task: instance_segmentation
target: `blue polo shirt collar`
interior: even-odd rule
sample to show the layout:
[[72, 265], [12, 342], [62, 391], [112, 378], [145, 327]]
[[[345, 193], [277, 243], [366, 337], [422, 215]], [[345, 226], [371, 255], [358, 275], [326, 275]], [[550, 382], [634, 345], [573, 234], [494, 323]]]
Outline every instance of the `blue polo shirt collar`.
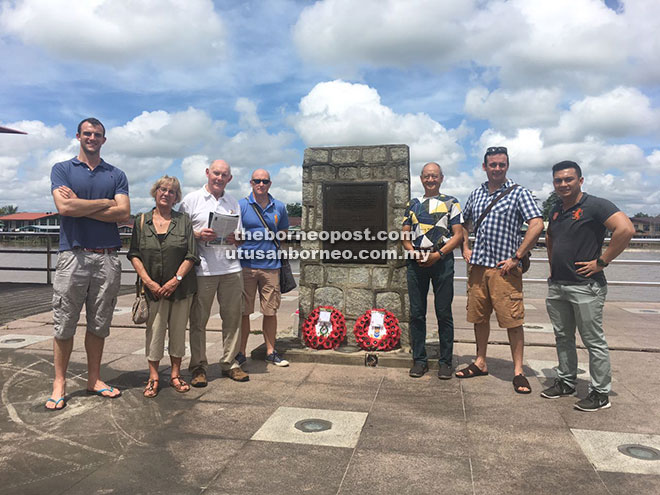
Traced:
[[[87, 166], [89, 165], [81, 161], [76, 157], [75, 157], [70, 161], [75, 165], [80, 165], [89, 167]], [[107, 163], [101, 158], [101, 160], [99, 164], [94, 168], [102, 167], [106, 169], [110, 169]]]
[[[249, 203], [254, 204], [258, 204], [256, 205], [260, 206], [256, 201], [254, 197], [253, 192], [251, 192], [247, 198]], [[270, 207], [274, 205], [274, 200], [272, 196], [268, 192], [268, 196], [269, 202], [264, 211]]]

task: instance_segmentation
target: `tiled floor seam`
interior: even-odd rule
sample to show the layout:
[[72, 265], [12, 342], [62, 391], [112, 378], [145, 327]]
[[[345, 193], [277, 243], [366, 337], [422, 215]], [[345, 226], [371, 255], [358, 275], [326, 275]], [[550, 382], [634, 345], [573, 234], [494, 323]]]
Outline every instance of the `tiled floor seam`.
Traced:
[[[559, 412], [559, 404], [554, 404], [553, 406], [556, 412], [560, 416], [562, 421], [565, 425], [569, 432], [571, 432], [571, 436], [580, 449], [581, 453], [589, 463], [598, 479], [602, 484], [605, 491], [608, 495], [612, 495], [606, 484], [595, 467], [584, 452], [581, 446], [577, 440], [572, 432], [571, 428], [568, 424], [564, 418]], [[545, 399], [552, 404], [554, 402], [556, 402], [549, 399]], [[537, 377], [538, 381], [541, 382], [540, 377]], [[575, 413], [579, 413], [576, 410]], [[582, 414], [587, 414], [586, 412]]]
[[[464, 425], [466, 437], [470, 443], [470, 439], [468, 429], [467, 420], [467, 416], [465, 404], [465, 399], [463, 386], [463, 382], [459, 380], [459, 389], [461, 393], [461, 401], [463, 412]], [[476, 495], [476, 491], [475, 484], [473, 467], [472, 462], [472, 453], [471, 444], [468, 447], [468, 460], [470, 469], [470, 473], [472, 490], [473, 495]]]
[[[350, 457], [337, 490], [336, 495], [340, 494], [343, 484], [356, 452], [359, 442], [357, 442], [351, 453]], [[380, 381], [377, 389], [373, 399], [371, 403], [367, 415], [371, 414], [372, 410], [381, 388], [385, 377], [383, 376]]]

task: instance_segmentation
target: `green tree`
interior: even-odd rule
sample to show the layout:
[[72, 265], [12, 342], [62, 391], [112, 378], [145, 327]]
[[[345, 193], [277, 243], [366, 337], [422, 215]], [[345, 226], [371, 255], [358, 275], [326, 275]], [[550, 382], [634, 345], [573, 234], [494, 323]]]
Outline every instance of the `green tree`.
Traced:
[[642, 212], [638, 212], [632, 217], [635, 218], [650, 218], [650, 215], [647, 214]]
[[2, 216], [12, 214], [17, 212], [18, 208], [17, 206], [11, 205], [6, 205], [8, 206], [4, 206], [0, 207], [0, 216]]
[[302, 205], [299, 203], [288, 203], [286, 206], [288, 216], [291, 217], [301, 217], [302, 215]]
[[547, 199], [543, 203], [542, 208], [544, 222], [549, 220], [549, 214], [554, 205], [559, 199], [554, 190]]

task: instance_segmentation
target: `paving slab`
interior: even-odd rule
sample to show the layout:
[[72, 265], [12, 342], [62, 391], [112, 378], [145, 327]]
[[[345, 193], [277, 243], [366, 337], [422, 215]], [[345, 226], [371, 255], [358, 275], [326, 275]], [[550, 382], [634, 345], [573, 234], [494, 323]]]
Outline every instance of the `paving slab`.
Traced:
[[[261, 353], [263, 335], [251, 334], [248, 343], [249, 358], [245, 366], [251, 381], [242, 384], [222, 377], [217, 361], [222, 349], [221, 319], [215, 318], [208, 333], [209, 385], [180, 395], [166, 384], [170, 371], [167, 355], [160, 364], [162, 390], [154, 400], [141, 396], [148, 374], [144, 353], [144, 327], [132, 325], [125, 310], [117, 311], [104, 353], [101, 376], [124, 393], [116, 401], [85, 395], [87, 373], [83, 321], [79, 327], [68, 373], [67, 408], [54, 414], [43, 409], [52, 381], [52, 315], [45, 313], [10, 322], [0, 327], [0, 340], [9, 335], [37, 336], [41, 341], [19, 348], [0, 349], [0, 493], [258, 493], [421, 493], [425, 492], [514, 494], [599, 493], [660, 493], [660, 474], [624, 472], [624, 455], [612, 447], [634, 440], [654, 445], [660, 432], [660, 374], [638, 372], [660, 368], [660, 342], [657, 338], [658, 316], [651, 313], [633, 313], [614, 303], [607, 303], [606, 332], [620, 348], [611, 352], [613, 375], [612, 408], [591, 414], [574, 410], [575, 397], [547, 401], [538, 393], [553, 382], [556, 355], [543, 300], [531, 300], [527, 319], [533, 327], [526, 332], [525, 369], [534, 392], [529, 395], [515, 394], [511, 383], [513, 372], [506, 332], [493, 326], [488, 352], [489, 376], [441, 381], [432, 370], [420, 379], [409, 378], [410, 354], [401, 351], [380, 356], [378, 367], [365, 367], [363, 352], [327, 360], [322, 353], [307, 352], [308, 362], [296, 361], [295, 353], [287, 354], [292, 366], [283, 369], [264, 363]], [[365, 418], [349, 447], [298, 444], [274, 439], [258, 440], [254, 437], [276, 413], [287, 408], [308, 411], [340, 411]], [[454, 305], [458, 341], [454, 347], [454, 369], [470, 363], [475, 353], [474, 334], [464, 318], [464, 296], [459, 296]], [[591, 440], [604, 460], [593, 461], [575, 431], [596, 439], [603, 431], [613, 438], [610, 446]], [[578, 396], [586, 395], [589, 384], [587, 351], [580, 348], [577, 355], [583, 372], [578, 375]], [[281, 325], [293, 326], [295, 301], [287, 300]], [[292, 428], [293, 418], [287, 418], [274, 431]], [[130, 306], [130, 295], [120, 297], [120, 308]], [[636, 307], [658, 309], [660, 305], [646, 302]], [[183, 363], [183, 378], [189, 377], [187, 356]], [[260, 317], [253, 320], [252, 331], [259, 330]], [[438, 349], [429, 331], [431, 350]], [[660, 461], [645, 461], [655, 467]]]

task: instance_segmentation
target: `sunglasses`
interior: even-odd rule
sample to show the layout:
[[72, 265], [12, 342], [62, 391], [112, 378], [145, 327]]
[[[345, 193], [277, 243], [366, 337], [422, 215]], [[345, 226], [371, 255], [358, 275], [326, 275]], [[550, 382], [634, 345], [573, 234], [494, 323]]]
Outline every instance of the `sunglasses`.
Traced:
[[507, 154], [508, 156], [508, 152], [506, 147], [488, 147], [486, 151], [486, 155], [497, 154]]
[[254, 184], [262, 184], [267, 185], [271, 183], [270, 179], [253, 179], [250, 181]]

